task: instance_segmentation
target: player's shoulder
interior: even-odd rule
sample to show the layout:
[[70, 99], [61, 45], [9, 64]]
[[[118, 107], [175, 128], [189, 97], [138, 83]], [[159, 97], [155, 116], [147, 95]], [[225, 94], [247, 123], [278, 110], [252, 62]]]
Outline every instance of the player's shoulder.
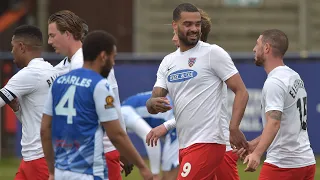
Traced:
[[88, 88], [92, 88], [94, 89], [95, 87], [100, 81], [106, 79], [98, 73], [92, 70], [84, 68], [80, 68], [71, 71], [58, 77], [54, 82], [54, 87], [56, 84], [65, 85], [71, 85], [82, 86]]
[[178, 48], [177, 50], [167, 55], [163, 58], [162, 63], [167, 63], [171, 61], [175, 56], [177, 56], [180, 50]]
[[279, 85], [289, 86], [292, 79], [300, 78], [299, 74], [295, 71], [287, 66], [279, 66], [271, 71], [268, 75], [268, 77], [265, 84], [269, 84], [276, 83], [281, 84]]
[[207, 44], [207, 46], [205, 46], [205, 47], [209, 48], [211, 53], [216, 54], [225, 54], [223, 55], [227, 54], [229, 55], [227, 51], [223, 48], [220, 46], [216, 44]]

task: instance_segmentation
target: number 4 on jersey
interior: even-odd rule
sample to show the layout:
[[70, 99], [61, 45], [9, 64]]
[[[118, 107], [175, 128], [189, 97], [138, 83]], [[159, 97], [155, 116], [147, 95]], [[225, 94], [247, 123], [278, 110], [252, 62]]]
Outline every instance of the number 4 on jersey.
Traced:
[[[76, 86], [72, 85], [73, 86], [70, 86], [59, 102], [55, 108], [55, 111], [57, 115], [60, 115], [67, 116], [67, 124], [72, 124], [73, 122], [72, 118], [74, 117], [72, 116], [76, 116], [76, 110], [74, 107], [74, 97], [76, 89]], [[68, 101], [68, 103], [66, 107], [65, 106]]]

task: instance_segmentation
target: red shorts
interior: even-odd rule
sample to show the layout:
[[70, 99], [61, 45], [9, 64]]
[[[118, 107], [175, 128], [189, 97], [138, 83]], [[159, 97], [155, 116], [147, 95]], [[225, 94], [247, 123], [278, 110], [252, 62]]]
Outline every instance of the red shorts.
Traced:
[[190, 146], [179, 151], [179, 163], [180, 163], [178, 176], [178, 180], [195, 180], [193, 179], [201, 180], [205, 180], [209, 179], [211, 180], [215, 178], [217, 168], [221, 163], [223, 159], [225, 152], [226, 146], [224, 145], [212, 143], [198, 143]]
[[237, 163], [238, 158], [237, 154], [233, 153], [232, 154], [232, 150], [225, 153], [224, 158], [222, 162], [216, 171], [216, 175], [218, 180], [238, 180], [240, 179], [238, 174]]
[[113, 151], [105, 153], [105, 155], [108, 171], [108, 176], [109, 180], [120, 180], [122, 179], [121, 175], [120, 164], [120, 153], [116, 150]]
[[48, 180], [49, 174], [48, 168], [47, 165], [45, 158], [42, 158], [38, 159], [30, 161], [26, 161], [22, 160], [18, 169], [18, 171], [15, 176], [14, 180]]
[[277, 179], [286, 180], [314, 180], [315, 173], [316, 169], [316, 165], [312, 165], [304, 167], [298, 168], [280, 168], [274, 165], [268, 163], [264, 163], [261, 170], [259, 178], [259, 180], [273, 180]]

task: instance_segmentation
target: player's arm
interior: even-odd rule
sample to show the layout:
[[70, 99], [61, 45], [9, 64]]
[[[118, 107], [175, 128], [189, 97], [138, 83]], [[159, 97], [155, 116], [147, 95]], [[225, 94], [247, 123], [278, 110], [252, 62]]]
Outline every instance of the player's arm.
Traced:
[[233, 149], [233, 153], [236, 153], [241, 160], [244, 160], [247, 155], [252, 153], [256, 148], [260, 141], [261, 137], [261, 135], [256, 138], [250, 141], [248, 141], [248, 150], [247, 150], [243, 148], [237, 149]]
[[[5, 86], [5, 87], [1, 89], [0, 96], [2, 100], [0, 100], [0, 107], [4, 106], [6, 104], [10, 104], [14, 99], [19, 98], [25, 95], [30, 93], [37, 87], [39, 78], [34, 72], [30, 72], [29, 70], [21, 70], [13, 76], [8, 82]], [[12, 107], [14, 111], [18, 111], [19, 106], [10, 106]]]
[[157, 79], [153, 89], [151, 98], [146, 102], [146, 106], [148, 110], [148, 112], [152, 114], [156, 114], [160, 112], [165, 112], [171, 109], [170, 103], [166, 96], [168, 94], [166, 80], [166, 76], [165, 76], [167, 69], [165, 64], [165, 60], [163, 60], [159, 67], [157, 74]]
[[[16, 99], [16, 95], [14, 94], [10, 91], [4, 87], [4, 89], [3, 87], [0, 91], [0, 107], [3, 107], [4, 105], [9, 104]], [[20, 110], [16, 108], [18, 107], [13, 107], [14, 112], [15, 111]]]
[[261, 155], [265, 152], [272, 142], [278, 131], [280, 127], [281, 120], [283, 108], [284, 108], [284, 104], [286, 93], [286, 89], [285, 85], [280, 82], [281, 81], [270, 79], [274, 81], [269, 81], [265, 83], [264, 91], [265, 107], [265, 112], [266, 124], [262, 133], [261, 138], [254, 152], [260, 155]]
[[[122, 106], [121, 110], [127, 127], [128, 128], [134, 132], [143, 140], [145, 140], [147, 136], [148, 132], [150, 132], [152, 128], [150, 126], [131, 106], [125, 105], [126, 106]], [[149, 158], [151, 171], [154, 175], [158, 175], [160, 172], [161, 152], [161, 147], [159, 146], [154, 147], [150, 147], [145, 144], [145, 147]], [[160, 141], [157, 142], [160, 143]]]
[[158, 141], [162, 136], [166, 135], [168, 131], [175, 128], [176, 126], [176, 122], [174, 118], [163, 123], [163, 124], [158, 126], [154, 128], [148, 133], [146, 138], [146, 142], [148, 145], [149, 147], [151, 144], [151, 147], [156, 146], [157, 146]]
[[266, 124], [262, 133], [261, 138], [255, 150], [254, 149], [254, 153], [258, 154], [261, 157], [263, 154], [268, 148], [274, 139], [277, 133], [280, 128], [280, 124], [281, 120], [282, 112], [278, 110], [272, 110], [267, 112], [266, 111], [265, 117], [266, 115]]
[[[134, 147], [127, 134], [122, 128], [118, 119], [118, 115], [116, 110], [114, 106], [114, 98], [106, 88], [106, 81], [100, 81], [96, 86], [94, 92], [94, 98], [97, 114], [99, 118], [99, 121], [105, 129], [110, 140], [120, 153], [123, 156], [129, 161], [136, 165], [139, 169], [141, 174], [147, 177], [152, 177], [151, 173], [148, 169], [144, 161]], [[107, 98], [100, 98], [103, 93]]]
[[248, 145], [244, 135], [240, 130], [240, 123], [243, 117], [244, 113], [248, 100], [249, 96], [246, 88], [237, 69], [236, 68], [231, 58], [227, 52], [221, 48], [217, 46], [213, 46], [210, 56], [210, 64], [216, 75], [227, 84], [228, 88], [230, 88], [235, 94], [235, 96], [232, 110], [232, 114], [229, 127], [230, 133], [230, 142], [233, 147], [239, 148], [243, 147], [248, 148]]
[[54, 152], [52, 142], [52, 138], [51, 134], [52, 130], [51, 128], [52, 122], [52, 94], [50, 89], [46, 103], [44, 107], [44, 111], [41, 123], [41, 127], [40, 131], [41, 139], [42, 146], [46, 161], [47, 161], [48, 169], [50, 174], [53, 175], [54, 173]]
[[276, 79], [272, 79], [266, 82], [263, 89], [265, 93], [263, 98], [265, 103], [265, 114], [266, 124], [264, 128], [259, 142], [253, 153], [246, 157], [244, 163], [248, 162], [248, 167], [247, 165], [246, 171], [254, 171], [260, 163], [260, 159], [263, 154], [268, 148], [273, 141], [278, 132], [280, 128], [281, 121], [284, 104], [286, 93], [286, 88], [284, 84]]
[[241, 120], [242, 120], [244, 113], [248, 100], [249, 96], [246, 88], [241, 78], [239, 73], [237, 73], [225, 81], [229, 89], [230, 88], [235, 94], [234, 102], [233, 104], [232, 115], [230, 123], [230, 130], [239, 128]]

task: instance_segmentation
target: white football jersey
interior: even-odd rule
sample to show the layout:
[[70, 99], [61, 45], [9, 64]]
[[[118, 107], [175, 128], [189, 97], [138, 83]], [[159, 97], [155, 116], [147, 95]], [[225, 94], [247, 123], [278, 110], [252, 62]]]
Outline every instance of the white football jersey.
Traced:
[[58, 74], [52, 65], [41, 58], [36, 58], [31, 60], [29, 64], [14, 75], [3, 88], [13, 93], [18, 98], [20, 105], [21, 113], [19, 118], [22, 124], [22, 137], [21, 142], [22, 150], [22, 154], [24, 161], [29, 161], [37, 159], [44, 157], [41, 141], [40, 135], [40, 131], [42, 115], [44, 104], [48, 95], [49, 89]]
[[180, 49], [166, 56], [161, 63], [157, 73], [157, 80], [154, 87], [160, 87], [168, 90], [170, 96], [172, 99], [174, 108], [174, 115], [176, 119], [179, 142], [179, 147], [184, 148], [196, 143], [211, 143], [226, 144], [222, 125], [223, 121], [221, 113], [223, 94], [223, 83], [238, 72], [231, 58], [227, 52], [219, 46], [206, 43], [199, 41], [195, 47], [182, 53]]
[[228, 100], [227, 96], [228, 96], [227, 88], [227, 84], [225, 83], [223, 83], [222, 96], [222, 102], [221, 113], [221, 117], [222, 121], [221, 122], [222, 128], [224, 135], [224, 136], [226, 143], [226, 151], [228, 151], [232, 150], [229, 139], [230, 135], [229, 126], [231, 118], [230, 114], [228, 112]]
[[76, 52], [72, 57], [69, 63], [68, 58], [69, 57], [66, 57], [58, 64], [54, 67], [59, 73], [59, 76], [67, 73], [71, 71], [72, 70], [80, 68], [83, 66], [83, 57], [82, 48], [78, 49]]
[[265, 162], [275, 165], [281, 168], [296, 168], [303, 167], [315, 164], [315, 157], [311, 148], [307, 130], [307, 94], [303, 82], [298, 73], [286, 66], [279, 66], [270, 72], [264, 84], [262, 92], [262, 117], [263, 125], [266, 125], [266, 120], [265, 113], [272, 110], [281, 111], [282, 113], [280, 128], [275, 138], [267, 151], [267, 157]]
[[[119, 96], [118, 85], [115, 77], [114, 70], [115, 69], [112, 69], [109, 74], [107, 79], [113, 92], [115, 96], [114, 104], [117, 112], [118, 114], [119, 119], [121, 126], [125, 131], [126, 129], [125, 123], [121, 112], [121, 105]], [[105, 153], [110, 152], [116, 150], [116, 149], [111, 142], [107, 135], [105, 135], [103, 139], [104, 149], [104, 151]]]

